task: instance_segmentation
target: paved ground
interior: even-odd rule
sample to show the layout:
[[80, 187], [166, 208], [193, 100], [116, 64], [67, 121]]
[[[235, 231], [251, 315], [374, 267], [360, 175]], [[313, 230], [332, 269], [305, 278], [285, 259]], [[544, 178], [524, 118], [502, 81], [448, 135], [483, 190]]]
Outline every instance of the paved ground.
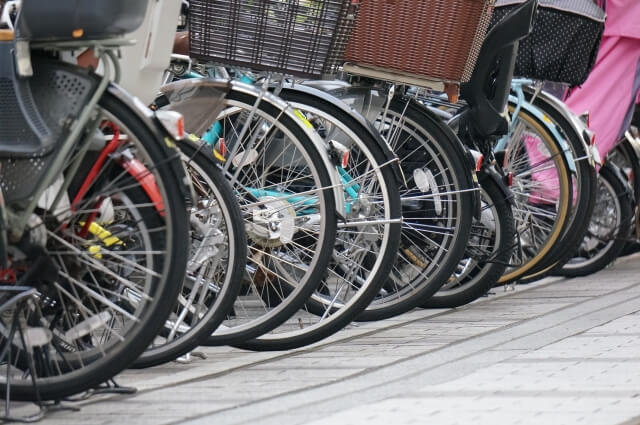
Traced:
[[640, 255], [619, 261], [614, 267], [587, 278], [568, 280], [552, 279], [506, 291], [500, 288], [490, 297], [458, 310], [415, 311], [392, 320], [353, 326], [328, 340], [306, 349], [281, 353], [253, 353], [227, 348], [203, 349], [208, 358], [188, 364], [173, 364], [142, 371], [129, 371], [119, 376], [119, 383], [140, 388], [136, 396], [93, 399], [83, 403], [81, 412], [61, 412], [50, 415], [44, 423], [65, 425], [86, 424], [258, 424], [262, 425], [307, 424], [466, 424], [554, 424], [640, 424]]

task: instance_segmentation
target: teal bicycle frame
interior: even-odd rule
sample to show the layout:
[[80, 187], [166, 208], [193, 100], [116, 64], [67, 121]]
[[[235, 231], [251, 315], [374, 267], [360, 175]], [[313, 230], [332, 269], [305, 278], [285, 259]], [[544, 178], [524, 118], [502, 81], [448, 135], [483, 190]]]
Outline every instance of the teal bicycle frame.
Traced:
[[[293, 204], [302, 205], [308, 208], [295, 213], [300, 216], [313, 214], [318, 212], [313, 207], [316, 202], [313, 198], [295, 194], [268, 190], [245, 187], [244, 189], [254, 197], [259, 198], [267, 196], [279, 198], [282, 198]], [[344, 190], [345, 199], [344, 208], [346, 214], [350, 214], [360, 195], [360, 187], [343, 167], [337, 166], [336, 168], [339, 178]], [[212, 147], [216, 147], [223, 133], [222, 125], [218, 120], [199, 138]], [[206, 76], [190, 70], [181, 77], [185, 79], [189, 79], [206, 78]], [[248, 84], [255, 84], [256, 80], [246, 74], [240, 74], [239, 81]], [[209, 75], [210, 78], [216, 75]]]
[[512, 79], [511, 88], [515, 95], [509, 95], [509, 103], [514, 104], [515, 107], [511, 117], [508, 134], [499, 139], [494, 148], [494, 151], [504, 150], [513, 134], [516, 124], [517, 118], [521, 110], [525, 110], [540, 121], [551, 134], [553, 138], [558, 141], [564, 154], [571, 171], [575, 173], [576, 169], [575, 160], [565, 138], [560, 133], [556, 125], [552, 123], [544, 113], [526, 100], [523, 88], [525, 86], [530, 86], [534, 84], [532, 80], [521, 78]]

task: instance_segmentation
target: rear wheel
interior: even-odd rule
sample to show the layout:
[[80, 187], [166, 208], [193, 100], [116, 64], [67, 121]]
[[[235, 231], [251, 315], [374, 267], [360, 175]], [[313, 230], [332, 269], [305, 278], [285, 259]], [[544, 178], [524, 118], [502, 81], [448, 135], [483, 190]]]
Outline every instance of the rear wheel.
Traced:
[[256, 350], [277, 350], [290, 349], [314, 343], [338, 331], [351, 322], [355, 316], [367, 307], [386, 279], [396, 256], [400, 237], [401, 219], [400, 198], [391, 162], [383, 153], [376, 138], [364, 124], [343, 109], [335, 105], [338, 101], [333, 102], [311, 94], [284, 88], [280, 95], [305, 116], [327, 143], [340, 143], [349, 149], [349, 159], [345, 167], [337, 166], [343, 185], [345, 210], [339, 226], [332, 258], [323, 281], [304, 306], [285, 323], [259, 338], [242, 343], [238, 347]]
[[[7, 304], [0, 315], [0, 337], [3, 349], [0, 353], [0, 393], [19, 400], [58, 399], [89, 389], [112, 377], [131, 364], [150, 343], [164, 322], [171, 308], [184, 277], [187, 251], [187, 234], [186, 205], [170, 163], [179, 160], [177, 152], [166, 147], [134, 112], [112, 95], [106, 93], [100, 101], [98, 111], [103, 122], [102, 133], [90, 143], [107, 140], [118, 144], [118, 148], [107, 157], [84, 196], [75, 196], [99, 153], [91, 150], [75, 175], [68, 168], [66, 177], [72, 181], [69, 191], [60, 191], [62, 177], [40, 197], [39, 208], [29, 220], [31, 228], [24, 240], [11, 248], [11, 265], [16, 278], [6, 283], [31, 287], [31, 294], [18, 303]], [[59, 197], [58, 209], [51, 210], [52, 200]], [[32, 384], [32, 378], [38, 386], [38, 393]]]
[[134, 367], [148, 367], [172, 361], [192, 350], [216, 330], [231, 310], [240, 289], [245, 270], [247, 254], [247, 245], [244, 220], [232, 189], [220, 170], [212, 151], [207, 145], [186, 141], [179, 141], [178, 146], [195, 194], [194, 205], [189, 211], [191, 244], [186, 277], [176, 303], [164, 327], [151, 345], [134, 363]]
[[505, 269], [513, 248], [514, 238], [514, 224], [511, 206], [496, 182], [486, 175], [480, 180], [481, 188], [481, 216], [479, 220], [474, 218], [470, 237], [465, 258], [460, 262], [456, 271], [436, 294], [429, 299], [422, 307], [429, 308], [449, 308], [461, 306], [471, 302], [487, 293], [494, 285], [503, 273]]
[[[221, 111], [209, 130], [196, 136], [212, 141], [225, 160], [222, 166], [225, 177], [229, 180], [239, 202], [247, 232], [248, 254], [247, 263], [239, 294], [229, 314], [215, 332], [204, 341], [203, 345], [224, 345], [235, 344], [263, 335], [283, 323], [302, 307], [324, 277], [334, 248], [337, 220], [335, 196], [331, 176], [319, 149], [326, 149], [316, 133], [283, 101], [252, 86], [233, 82], [230, 90], [219, 106], [217, 99], [211, 107], [223, 106]], [[196, 99], [193, 110], [196, 115], [201, 113], [202, 103]]]
[[359, 316], [357, 320], [380, 320], [401, 314], [422, 304], [440, 288], [454, 272], [465, 251], [472, 224], [474, 186], [472, 182], [471, 170], [465, 167], [466, 160], [460, 151], [454, 147], [459, 141], [449, 128], [428, 112], [423, 105], [405, 98], [397, 97], [392, 100], [387, 115], [381, 112], [376, 124], [400, 160], [400, 165], [407, 184], [400, 187], [403, 221], [400, 248], [389, 277], [369, 307]]
[[600, 170], [596, 206], [592, 215], [587, 233], [576, 253], [561, 269], [558, 274], [569, 277], [585, 276], [597, 272], [613, 262], [623, 250], [632, 227], [633, 217], [633, 210], [629, 185], [614, 171], [612, 164], [606, 164]]

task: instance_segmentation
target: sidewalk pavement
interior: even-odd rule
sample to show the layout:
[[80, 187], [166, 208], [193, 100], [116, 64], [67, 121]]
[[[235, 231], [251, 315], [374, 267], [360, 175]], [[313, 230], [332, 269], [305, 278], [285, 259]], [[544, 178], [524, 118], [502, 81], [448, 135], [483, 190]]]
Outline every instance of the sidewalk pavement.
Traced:
[[53, 412], [43, 423], [54, 425], [145, 424], [258, 424], [262, 425], [315, 424], [349, 425], [468, 424], [479, 425], [560, 424], [640, 424], [640, 255], [620, 260], [615, 266], [590, 277], [575, 279], [549, 279], [529, 285], [517, 286], [512, 292], [497, 287], [494, 294], [463, 308], [450, 310], [418, 310], [386, 321], [353, 325], [325, 341], [304, 349], [275, 353], [253, 353], [226, 347], [200, 349], [208, 358], [187, 364], [174, 363], [145, 370], [127, 371], [117, 378], [120, 384], [139, 387], [137, 395], [93, 398], [80, 404], [81, 412]]

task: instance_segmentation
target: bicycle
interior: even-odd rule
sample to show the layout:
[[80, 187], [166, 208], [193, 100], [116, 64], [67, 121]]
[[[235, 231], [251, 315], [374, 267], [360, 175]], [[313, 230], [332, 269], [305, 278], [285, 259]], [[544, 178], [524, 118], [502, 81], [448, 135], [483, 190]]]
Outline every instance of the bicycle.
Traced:
[[[120, 73], [114, 50], [128, 41], [116, 38], [138, 25], [146, 7], [145, 2], [101, 4], [104, 17], [122, 25], [78, 27], [72, 19], [50, 19], [54, 16], [73, 16], [81, 20], [97, 6], [85, 4], [70, 14], [70, 4], [19, 1], [6, 3], [3, 23], [14, 30], [4, 30], [1, 44], [0, 79], [5, 95], [0, 98], [2, 115], [10, 118], [0, 134], [2, 142], [0, 181], [6, 202], [8, 264], [3, 271], [3, 283], [13, 286], [28, 286], [34, 289], [21, 306], [5, 310], [0, 320], [0, 337], [4, 343], [0, 361], [4, 366], [0, 394], [19, 400], [56, 400], [96, 386], [124, 369], [150, 344], [167, 317], [178, 292], [184, 276], [188, 248], [186, 211], [191, 189], [174, 146], [174, 137], [180, 138], [178, 116], [152, 113], [109, 82]], [[61, 62], [55, 55], [62, 50], [91, 47], [106, 65], [102, 77], [79, 67]], [[14, 25], [7, 8], [19, 12]], [[50, 25], [32, 25], [46, 20]]]
[[[239, 343], [270, 331], [285, 321], [299, 309], [315, 290], [327, 268], [335, 242], [338, 212], [344, 210], [342, 197], [336, 197], [336, 189], [340, 184], [336, 175], [329, 173], [329, 167], [335, 167], [323, 142], [289, 105], [270, 93], [265, 86], [258, 88], [238, 81], [220, 80], [188, 79], [164, 85], [163, 94], [155, 103], [160, 107], [184, 112], [186, 129], [203, 140], [211, 139], [224, 162], [222, 168], [224, 176], [229, 180], [239, 202], [249, 241], [249, 254], [241, 291], [234, 304], [233, 310], [218, 329], [202, 343], [208, 345], [222, 345]], [[217, 108], [202, 108], [212, 101], [211, 94], [224, 92], [223, 100]]]

